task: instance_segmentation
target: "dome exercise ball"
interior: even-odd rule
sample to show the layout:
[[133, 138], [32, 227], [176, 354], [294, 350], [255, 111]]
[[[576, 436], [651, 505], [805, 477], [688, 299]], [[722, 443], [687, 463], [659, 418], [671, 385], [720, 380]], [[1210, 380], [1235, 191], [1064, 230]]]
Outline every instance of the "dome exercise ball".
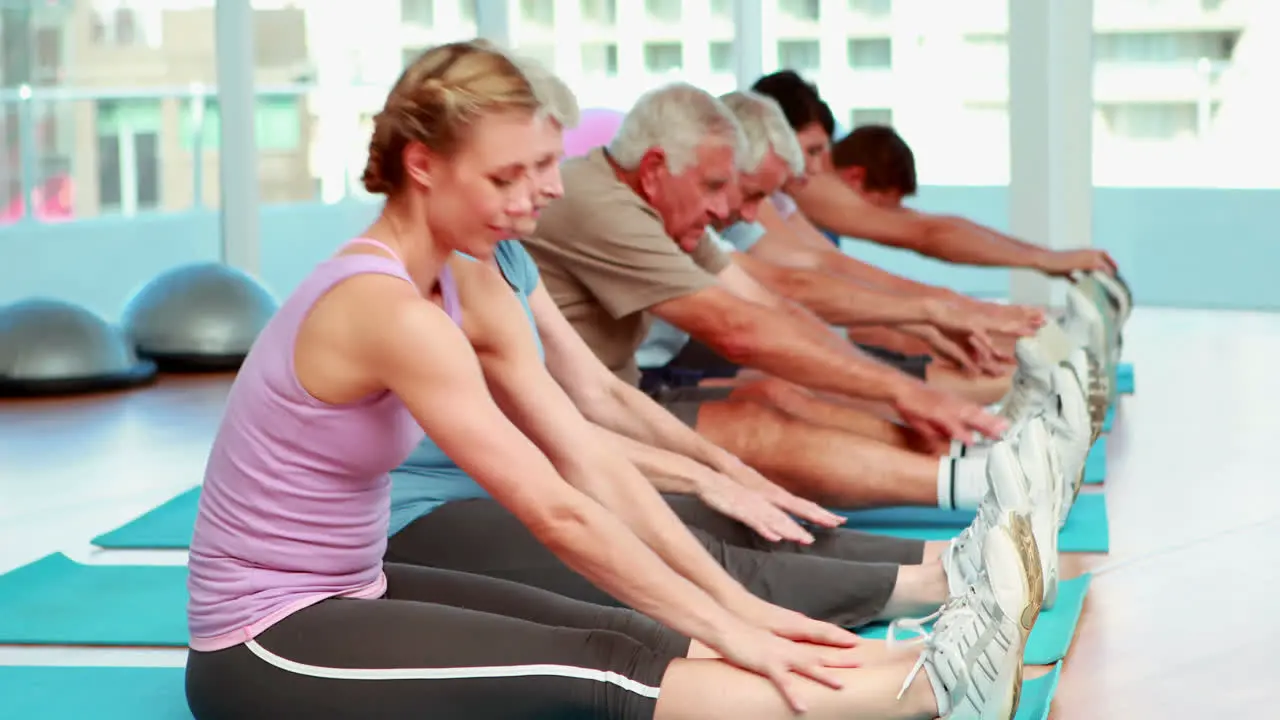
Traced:
[[258, 335], [279, 307], [276, 299], [250, 276], [234, 268], [218, 263], [203, 263], [173, 269], [156, 277], [134, 295], [124, 310], [122, 324], [126, 336], [140, 356], [154, 360], [162, 371], [221, 371], [238, 369]]
[[35, 298], [0, 307], [0, 396], [23, 397], [79, 394], [135, 387], [152, 381], [158, 372], [155, 363], [139, 358], [121, 331], [85, 308], [66, 302], [44, 298]]
[[584, 110], [576, 127], [564, 133], [564, 149], [566, 158], [583, 156], [595, 148], [607, 145], [615, 136], [623, 121], [624, 114], [618, 111], [609, 109], [594, 108]]

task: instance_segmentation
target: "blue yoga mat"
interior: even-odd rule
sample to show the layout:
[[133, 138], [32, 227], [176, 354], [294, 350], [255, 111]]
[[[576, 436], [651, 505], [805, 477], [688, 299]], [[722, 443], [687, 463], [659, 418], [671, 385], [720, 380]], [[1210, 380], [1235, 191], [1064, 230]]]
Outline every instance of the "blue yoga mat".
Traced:
[[[1059, 596], [1053, 609], [1041, 613], [1031, 633], [1024, 655], [1024, 663], [1031, 665], [1048, 665], [1056, 663], [1064, 658], [1073, 640], [1091, 579], [1089, 574], [1059, 583]], [[888, 623], [878, 623], [855, 630], [859, 636], [875, 639], [884, 639], [887, 634]]]
[[[15, 718], [37, 718], [50, 720], [193, 720], [185, 701], [183, 668], [172, 668], [0, 666], [0, 697], [4, 698], [5, 709]], [[1047, 720], [1049, 709], [1059, 681], [1060, 666], [1044, 676], [1024, 682], [1021, 703], [1015, 720]]]
[[56, 644], [110, 646], [186, 646], [188, 642], [186, 614], [187, 596], [187, 568], [183, 566], [142, 566], [82, 565], [57, 552], [0, 577], [0, 644]]
[[1108, 433], [1113, 429], [1117, 407], [1113, 406], [1108, 409], [1103, 422], [1102, 429], [1103, 432]]
[[93, 539], [92, 544], [109, 549], [187, 549], [193, 533], [200, 495], [200, 487], [196, 487], [181, 494], [126, 524]]
[[13, 666], [2, 666], [0, 670], [0, 697], [8, 717], [54, 720], [193, 720], [184, 696], [184, 668]]
[[1086, 459], [1084, 477], [1084, 483], [1090, 485], [1104, 483], [1107, 472], [1107, 443], [1108, 439], [1106, 435], [1099, 435], [1091, 449]]
[[[976, 512], [968, 510], [949, 511], [937, 508], [913, 507], [895, 507], [866, 510], [834, 511], [850, 519], [846, 527], [873, 533], [926, 540], [951, 540], [973, 521]], [[1059, 551], [1064, 552], [1078, 552], [1101, 553], [1109, 551], [1109, 531], [1105, 495], [1098, 492], [1081, 492], [1059, 536]]]
[[1116, 389], [1119, 394], [1133, 394], [1135, 390], [1134, 368], [1132, 363], [1118, 363], [1116, 374], [1117, 376]]
[[1050, 672], [1036, 679], [1024, 681], [1019, 708], [1015, 716], [1015, 720], [1048, 720], [1052, 701], [1059, 684], [1061, 672], [1061, 664], [1059, 661]]

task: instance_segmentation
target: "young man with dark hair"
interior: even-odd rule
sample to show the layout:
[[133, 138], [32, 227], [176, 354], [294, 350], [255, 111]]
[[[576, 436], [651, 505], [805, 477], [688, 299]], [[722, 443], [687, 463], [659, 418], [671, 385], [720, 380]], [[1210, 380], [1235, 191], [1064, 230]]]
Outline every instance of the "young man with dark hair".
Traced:
[[901, 208], [903, 199], [915, 195], [918, 189], [915, 158], [911, 148], [893, 128], [883, 125], [865, 125], [857, 128], [830, 147], [831, 162], [834, 172], [867, 202], [881, 208]]
[[[1090, 249], [1057, 251], [1020, 241], [958, 217], [932, 215], [918, 212], [899, 212], [878, 207], [853, 192], [832, 173], [830, 111], [814, 86], [790, 70], [763, 77], [752, 88], [777, 100], [805, 149], [809, 178], [804, 183], [793, 183], [787, 190], [800, 211], [787, 222], [797, 222], [796, 217], [839, 236], [859, 238], [957, 264], [1032, 269], [1054, 276], [1068, 276], [1078, 271], [1116, 273], [1115, 263], [1105, 251]], [[762, 216], [767, 228], [770, 218]]]

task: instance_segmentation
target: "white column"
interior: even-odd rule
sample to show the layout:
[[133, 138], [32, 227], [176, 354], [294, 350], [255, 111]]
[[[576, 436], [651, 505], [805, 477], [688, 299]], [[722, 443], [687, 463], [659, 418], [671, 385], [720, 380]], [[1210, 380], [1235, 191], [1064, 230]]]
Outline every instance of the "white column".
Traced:
[[255, 131], [254, 48], [253, 10], [250, 0], [217, 0], [215, 8], [216, 39], [215, 43], [220, 117], [220, 175], [222, 262], [256, 276], [260, 270], [259, 193], [258, 160]]
[[490, 41], [502, 48], [511, 48], [513, 37], [511, 29], [511, 12], [510, 3], [515, 0], [471, 0], [475, 2], [477, 35]]
[[735, 71], [738, 89], [748, 90], [764, 73], [764, 53], [765, 49], [763, 0], [736, 0], [732, 5], [732, 15], [734, 23], [734, 45]]
[[[1059, 250], [1092, 245], [1092, 77], [1093, 0], [1009, 0], [1010, 163], [1009, 226], [1015, 236]], [[1031, 304], [1059, 303], [1061, 292], [1052, 292], [1047, 277], [1027, 270], [1012, 273], [1011, 300]]]

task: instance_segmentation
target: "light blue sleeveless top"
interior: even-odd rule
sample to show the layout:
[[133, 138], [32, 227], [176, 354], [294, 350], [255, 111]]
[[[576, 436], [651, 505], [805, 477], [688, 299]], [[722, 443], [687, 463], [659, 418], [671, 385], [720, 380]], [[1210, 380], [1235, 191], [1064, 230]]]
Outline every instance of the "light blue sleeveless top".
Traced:
[[[489, 497], [488, 493], [443, 453], [428, 436], [417, 446], [405, 462], [391, 472], [391, 511], [389, 535], [394, 535], [415, 520], [449, 501]], [[539, 273], [535, 262], [518, 241], [508, 240], [498, 244], [495, 255], [498, 266], [521, 302], [534, 334], [540, 356], [545, 357], [541, 341], [537, 333], [528, 299], [539, 283]]]

